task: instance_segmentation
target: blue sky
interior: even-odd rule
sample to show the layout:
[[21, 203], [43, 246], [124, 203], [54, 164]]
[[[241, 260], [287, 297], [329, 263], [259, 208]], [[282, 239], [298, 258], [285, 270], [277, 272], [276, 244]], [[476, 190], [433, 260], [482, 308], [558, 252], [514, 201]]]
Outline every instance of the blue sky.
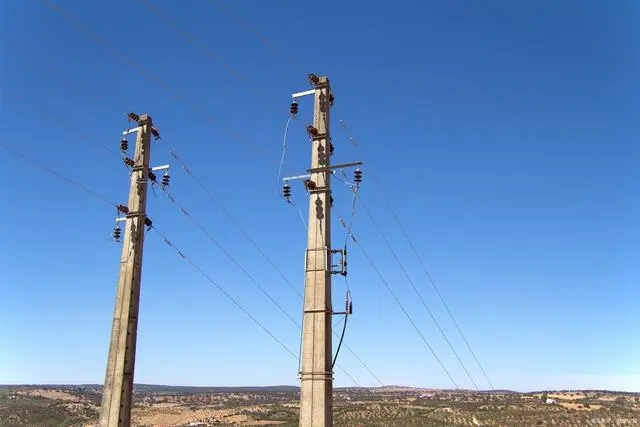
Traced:
[[[640, 392], [639, 240], [638, 118], [638, 3], [630, 1], [401, 1], [388, 4], [325, 2], [326, 19], [314, 5], [296, 1], [78, 2], [57, 0], [61, 14], [44, 2], [3, 1], [0, 11], [0, 140], [116, 202], [126, 202], [129, 177], [120, 160], [103, 149], [117, 150], [127, 111], [151, 114], [165, 141], [153, 143], [152, 164], [172, 164], [171, 193], [294, 318], [299, 319], [302, 301], [220, 209], [168, 153], [167, 142], [253, 240], [301, 292], [306, 235], [298, 208], [307, 216], [307, 197], [300, 186], [293, 187], [295, 206], [286, 205], [278, 195], [277, 173], [291, 93], [307, 89], [306, 73], [328, 74], [337, 98], [332, 118], [335, 161], [364, 160], [362, 198], [476, 383], [483, 389], [489, 386], [434, 291], [384, 200], [389, 199], [494, 386], [520, 390], [564, 388], [611, 388]], [[0, 150], [4, 225], [0, 288], [0, 383], [99, 383], [103, 381], [121, 246], [110, 240], [115, 209], [5, 150]], [[199, 385], [296, 384], [297, 362], [156, 235], [149, 231], [145, 246], [136, 382]], [[354, 310], [345, 341], [383, 383], [442, 388], [453, 386], [356, 245], [349, 244], [349, 274]], [[149, 197], [148, 212], [157, 228], [295, 353], [299, 350], [299, 330], [199, 229], [160, 193]], [[366, 213], [360, 207], [355, 216], [354, 233], [459, 386], [473, 387]], [[284, 175], [299, 174], [309, 165], [309, 147], [302, 125], [312, 120], [312, 104], [303, 100], [298, 122], [289, 129]], [[336, 183], [333, 240], [340, 246], [346, 236], [336, 219], [350, 214], [350, 190]], [[342, 350], [338, 362], [360, 385], [380, 385], [352, 354]], [[344, 281], [334, 279], [334, 306], [343, 306]], [[337, 369], [335, 386], [353, 385], [346, 375]], [[339, 122], [344, 119], [358, 144], [355, 148]]]

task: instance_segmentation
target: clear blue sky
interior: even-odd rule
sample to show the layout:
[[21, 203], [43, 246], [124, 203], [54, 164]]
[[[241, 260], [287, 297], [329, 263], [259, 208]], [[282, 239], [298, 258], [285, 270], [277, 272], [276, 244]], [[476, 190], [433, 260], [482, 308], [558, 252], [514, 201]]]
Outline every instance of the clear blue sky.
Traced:
[[[64, 11], [99, 36], [95, 40], [42, 1], [2, 1], [0, 37], [0, 140], [117, 202], [126, 202], [129, 177], [119, 159], [101, 148], [117, 150], [127, 111], [151, 114], [164, 139], [301, 292], [306, 235], [298, 211], [278, 197], [277, 172], [291, 92], [308, 89], [307, 72], [329, 75], [336, 97], [333, 121], [335, 161], [365, 160], [362, 197], [478, 385], [488, 386], [385, 204], [383, 194], [389, 198], [494, 386], [522, 390], [549, 388], [614, 388], [640, 392], [639, 183], [639, 3], [632, 1], [470, 1], [326, 2], [322, 9], [314, 3], [229, 1], [152, 2], [169, 22], [151, 13], [144, 2], [59, 2]], [[0, 383], [99, 383], [103, 381], [121, 246], [110, 240], [115, 209], [4, 150], [0, 150], [3, 207], [0, 216], [3, 224], [0, 289]], [[296, 384], [297, 362], [151, 231], [145, 245], [136, 382], [197, 385]], [[348, 264], [355, 308], [345, 341], [385, 384], [442, 387], [453, 386], [357, 247], [351, 244]], [[164, 197], [150, 195], [148, 213], [161, 231], [297, 354], [299, 331], [211, 241]], [[169, 154], [164, 143], [153, 143], [152, 164], [173, 164], [171, 193], [297, 319], [302, 301]], [[472, 387], [369, 218], [359, 209], [353, 231], [459, 385]], [[284, 174], [298, 174], [309, 165], [309, 146], [301, 125], [290, 127]], [[350, 190], [337, 185], [333, 241], [339, 246], [346, 236], [336, 217], [350, 213]], [[378, 383], [348, 351], [342, 351], [338, 363], [363, 386]], [[342, 307], [345, 283], [335, 278], [334, 306]], [[311, 104], [305, 100], [300, 107], [300, 122], [311, 121]], [[354, 149], [338, 120], [346, 120], [359, 145]], [[304, 190], [294, 185], [294, 197], [307, 215]], [[336, 386], [352, 385], [345, 374], [336, 370]], [[384, 194], [375, 186], [374, 175], [384, 185]]]

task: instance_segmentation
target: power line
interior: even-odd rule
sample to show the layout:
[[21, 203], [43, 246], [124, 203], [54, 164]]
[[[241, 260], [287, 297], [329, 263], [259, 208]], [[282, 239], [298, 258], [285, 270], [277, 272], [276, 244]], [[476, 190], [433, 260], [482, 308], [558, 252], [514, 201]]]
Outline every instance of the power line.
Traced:
[[2, 95], [8, 95], [30, 105], [31, 107], [30, 114], [36, 113], [49, 118], [59, 123], [64, 127], [68, 127], [80, 140], [91, 142], [99, 148], [121, 159], [122, 155], [114, 150], [95, 143], [95, 141], [89, 135], [76, 130], [76, 129], [70, 122], [66, 121], [50, 112], [45, 110], [37, 104], [27, 100], [24, 96], [15, 91], [13, 88], [10, 89], [2, 87]]
[[373, 223], [380, 236], [381, 236], [392, 255], [398, 264], [417, 295], [419, 299], [437, 328], [461, 366], [476, 389], [479, 390], [478, 386], [471, 375], [451, 343], [422, 296], [396, 253], [393, 249], [389, 241], [382, 231], [379, 225], [360, 196], [359, 199], [361, 205], [367, 215]]
[[[463, 339], [466, 345], [490, 386], [492, 390], [495, 390], [479, 360], [468, 341], [445, 300], [428, 271], [425, 264], [401, 223], [399, 218], [391, 206], [382, 189], [374, 175], [372, 176], [383, 193], [386, 202], [401, 230], [403, 235], [409, 244], [414, 254], [419, 260], [423, 270], [433, 287], [442, 303], [445, 307], [457, 330]], [[231, 11], [219, 1], [215, 0], [209, 0], [224, 12], [236, 19], [237, 22], [248, 31], [252, 33], [259, 38], [262, 43], [273, 52], [290, 64], [297, 64], [297, 62], [292, 60], [289, 56], [279, 49], [259, 30], [245, 21], [239, 16]], [[358, 148], [357, 140], [349, 130], [344, 120], [339, 120], [354, 147]]]
[[[165, 243], [174, 249], [181, 258], [188, 262], [226, 297], [239, 309], [250, 318], [279, 344], [291, 355], [297, 360], [300, 358], [292, 351], [255, 317], [239, 303], [223, 288], [216, 282], [200, 267], [192, 260], [188, 257], [163, 234], [157, 228], [154, 224], [151, 228], [161, 236]], [[89, 194], [113, 206], [118, 206], [107, 198], [83, 185], [69, 178], [38, 161], [9, 146], [4, 143], [0, 143], [0, 147], [8, 150], [29, 162], [57, 177], [83, 190]]]
[[[401, 231], [402, 235], [409, 245], [414, 255], [419, 261], [423, 271], [431, 284], [465, 344], [492, 390], [496, 390], [493, 385], [487, 374], [458, 323], [428, 270], [424, 261], [413, 243], [394, 208], [391, 204], [389, 199], [386, 193], [373, 170], [370, 174], [384, 201]], [[360, 150], [355, 138], [344, 120], [340, 120], [342, 127], [347, 134], [354, 147], [358, 150]], [[360, 202], [362, 205], [362, 198]]]
[[[193, 104], [189, 104], [187, 99], [175, 90], [163, 80], [153, 75], [149, 71], [134, 60], [130, 59], [127, 55], [109, 45], [107, 41], [99, 35], [90, 31], [89, 27], [73, 17], [66, 11], [50, 0], [41, 0], [52, 9], [74, 25], [79, 30], [89, 36], [102, 45], [130, 66], [146, 77], [150, 78], [155, 83], [160, 86], [166, 91], [176, 98], [182, 101], [191, 108], [205, 115], [200, 108], [193, 108]], [[382, 382], [379, 379], [364, 363], [354, 352], [345, 345], [345, 348], [350, 351], [367, 370], [382, 386]], [[244, 139], [239, 137], [240, 136], [227, 130], [235, 139], [245, 143]], [[209, 116], [206, 116], [208, 120], [218, 123]], [[266, 158], [263, 151], [259, 150], [261, 155]], [[249, 146], [255, 151], [256, 147], [251, 145]]]
[[[270, 258], [250, 236], [228, 210], [217, 199], [213, 194], [193, 172], [188, 166], [180, 157], [169, 143], [164, 140], [162, 140], [169, 148], [169, 152], [174, 159], [178, 162], [182, 170], [192, 178], [211, 200], [215, 204], [220, 208], [227, 217], [238, 229], [259, 253], [274, 269], [280, 276], [295, 292], [301, 299], [302, 296], [290, 279], [284, 274]], [[351, 354], [352, 354], [365, 369], [380, 385], [385, 385], [380, 379], [364, 361], [344, 342], [343, 347]], [[304, 218], [299, 208], [298, 209], [304, 223]]]
[[118, 205], [107, 198], [76, 181], [56, 171], [42, 163], [30, 157], [16, 149], [4, 143], [0, 143], [0, 147], [5, 149], [22, 158], [26, 161], [67, 182], [91, 195], [96, 198], [116, 208]]
[[[191, 171], [185, 163], [181, 160], [173, 149], [169, 149], [170, 153], [180, 164], [183, 170], [190, 175], [209, 197], [225, 214], [245, 236], [255, 248], [280, 275], [285, 281], [301, 299], [302, 296], [292, 283], [284, 274], [248, 234], [229, 212]], [[34, 107], [31, 111], [39, 111], [41, 115], [46, 115], [73, 129], [70, 123], [66, 123], [58, 117], [38, 108], [32, 103]], [[373, 377], [382, 385], [379, 379], [365, 363], [350, 349], [348, 349]], [[97, 145], [100, 148], [118, 156], [122, 157], [119, 153], [103, 146]], [[27, 101], [16, 93], [10, 90], [9, 94], [25, 102]], [[87, 191], [91, 191], [74, 182], [65, 177], [60, 177]], [[51, 173], [56, 174], [56, 172], [49, 169], [45, 166], [34, 162], [39, 166]], [[88, 141], [93, 142], [95, 141], [78, 132], [79, 136]], [[4, 148], [11, 150], [20, 155], [26, 158], [24, 154], [18, 152], [3, 144]], [[348, 372], [344, 371], [345, 375], [351, 379], [356, 385], [358, 384]], [[67, 86], [77, 89], [77, 85], [70, 84], [70, 80], [66, 82]], [[102, 102], [105, 102], [106, 98], [92, 94]], [[279, 308], [290, 318], [292, 317], [280, 306]], [[58, 70], [59, 78], [65, 76]], [[53, 67], [44, 67], [49, 68], [55, 70]], [[41, 61], [36, 61], [43, 65]], [[109, 203], [115, 206], [116, 205], [110, 202]], [[338, 366], [339, 369], [344, 369]]]
[[224, 247], [217, 240], [194, 216], [190, 214], [182, 204], [174, 198], [172, 194], [165, 188], [162, 188], [170, 201], [178, 207], [179, 211], [192, 221], [199, 229], [220, 251], [224, 253], [227, 258], [236, 265], [269, 300], [290, 320], [299, 327], [298, 323], [271, 295], [244, 266]]
[[238, 71], [224, 62], [210, 49], [204, 44], [199, 42], [199, 38], [194, 36], [178, 24], [166, 14], [159, 11], [150, 0], [137, 0], [153, 14], [163, 21], [175, 32], [189, 43], [197, 47], [204, 55], [223, 66], [228, 73], [236, 78], [240, 82], [246, 85], [259, 99], [263, 100], [264, 97], [257, 88], [250, 84], [249, 80]]
[[[389, 284], [382, 275], [375, 263], [365, 250], [353, 233], [350, 232], [351, 239], [359, 248], [374, 270], [381, 281], [385, 286], [393, 298], [399, 306], [409, 321], [421, 338], [427, 348], [431, 353], [456, 388], [460, 388], [459, 387], [431, 346], [412, 318]], [[340, 216], [340, 222], [343, 227], [347, 227], [344, 219]]]
[[210, 0], [210, 2], [216, 6], [226, 14], [234, 18], [239, 25], [243, 27], [249, 32], [253, 33], [271, 52], [279, 56], [289, 64], [297, 66], [299, 63], [287, 55], [275, 45], [271, 43], [269, 39], [260, 31], [255, 27], [250, 24], [241, 17], [233, 12], [228, 8], [220, 0]]
[[190, 176], [216, 206], [222, 210], [225, 215], [244, 236], [258, 252], [271, 266], [298, 296], [303, 297], [293, 284], [250, 236], [242, 226], [238, 222], [229, 211], [213, 194], [192, 171], [171, 146], [167, 142], [163, 140], [165, 144], [169, 147], [169, 153], [179, 164], [182, 170]]
[[300, 358], [292, 351], [279, 339], [265, 326], [246, 309], [215, 281], [200, 267], [190, 258], [188, 257], [177, 247], [162, 233], [158, 230], [155, 225], [151, 228], [157, 233], [158, 233], [165, 243], [176, 251], [179, 256], [186, 261], [208, 281], [214, 286], [228, 299], [239, 309], [244, 313], [272, 338], [293, 357], [297, 360]]
[[19, 47], [16, 39], [6, 38], [2, 38], [0, 41], [7, 50], [11, 51], [12, 55], [19, 55], [38, 67], [44, 69], [49, 76], [55, 75], [66, 87], [74, 88], [85, 95], [94, 99], [101, 104], [109, 104], [113, 108], [120, 108], [111, 99], [107, 98], [104, 94], [100, 94], [96, 92], [87, 90], [83, 88], [79, 90], [79, 85], [74, 82], [75, 78], [74, 76], [64, 75], [64, 72], [43, 60], [41, 55], [38, 55], [23, 46]]
[[165, 81], [152, 73], [146, 68], [120, 50], [114, 47], [105, 39], [95, 32], [91, 31], [90, 27], [79, 20], [75, 18], [59, 5], [51, 0], [42, 0], [46, 5], [72, 24], [77, 29], [97, 42], [130, 67], [136, 70], [142, 75], [148, 78], [176, 99], [182, 102], [192, 110], [197, 112], [205, 119], [222, 127], [225, 132], [234, 139], [245, 145], [257, 154], [273, 162], [272, 158], [256, 145], [250, 143], [239, 134], [224, 126], [223, 124], [206, 113], [200, 105], [190, 103], [188, 99]]
[[[176, 205], [181, 212], [183, 214], [195, 223], [202, 233], [208, 237], [210, 241], [229, 258], [252, 282], [294, 325], [301, 329], [301, 326], [273, 297], [256, 279], [247, 269], [240, 264], [238, 260], [215, 239], [211, 234], [194, 216], [190, 214], [182, 204], [176, 200], [170, 192], [166, 188], [162, 187], [168, 198], [172, 203]], [[338, 367], [346, 376], [350, 378], [355, 385], [358, 386], [358, 382], [354, 379], [352, 375], [339, 366]]]

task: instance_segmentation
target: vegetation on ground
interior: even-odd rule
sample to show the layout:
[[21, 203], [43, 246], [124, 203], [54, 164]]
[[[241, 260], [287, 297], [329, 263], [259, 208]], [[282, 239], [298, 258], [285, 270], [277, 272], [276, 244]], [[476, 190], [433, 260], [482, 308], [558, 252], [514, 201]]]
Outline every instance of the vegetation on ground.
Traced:
[[[391, 388], [340, 388], [334, 391], [334, 425], [343, 427], [380, 426], [424, 427], [439, 426], [640, 426], [640, 394], [593, 390], [577, 391], [549, 391], [534, 393], [519, 393], [507, 391], [483, 392]], [[298, 426], [298, 389], [294, 387], [260, 388], [212, 388], [136, 386], [134, 397], [133, 426], [203, 426], [275, 425], [283, 427]], [[6, 386], [0, 388], [0, 426], [12, 427], [33, 426], [94, 426], [98, 419], [101, 391], [99, 386]]]

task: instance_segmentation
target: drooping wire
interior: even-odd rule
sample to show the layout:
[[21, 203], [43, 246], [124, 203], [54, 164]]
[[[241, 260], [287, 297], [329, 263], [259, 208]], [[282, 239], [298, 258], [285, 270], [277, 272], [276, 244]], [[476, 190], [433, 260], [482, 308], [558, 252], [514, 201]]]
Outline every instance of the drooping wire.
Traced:
[[201, 51], [206, 57], [223, 66], [224, 69], [237, 80], [248, 87], [259, 100], [264, 101], [266, 97], [261, 93], [259, 89], [251, 84], [249, 80], [238, 71], [221, 60], [207, 44], [203, 43], [200, 38], [190, 33], [184, 28], [173, 20], [169, 15], [161, 12], [154, 6], [150, 0], [137, 0], [141, 3], [153, 14], [161, 20], [170, 28], [181, 37]]
[[61, 179], [95, 197], [116, 208], [118, 205], [107, 198], [72, 179], [67, 177], [42, 163], [30, 157], [16, 149], [4, 143], [0, 143], [0, 147], [5, 149], [22, 158], [26, 161]]
[[258, 30], [245, 21], [239, 16], [227, 8], [224, 4], [225, 3], [218, 0], [210, 0], [211, 3], [215, 5], [221, 10], [225, 13], [232, 17], [242, 26], [247, 30], [257, 36], [260, 40], [272, 53], [277, 55], [286, 60], [290, 65], [297, 66], [297, 68], [300, 68], [300, 61], [291, 59], [280, 50], [273, 44], [269, 40], [266, 36], [265, 36]]
[[281, 182], [282, 170], [284, 166], [286, 151], [287, 145], [287, 141], [289, 126], [291, 122], [294, 118], [293, 114], [288, 119], [285, 126], [283, 141], [281, 157], [280, 164], [278, 170], [278, 188], [280, 188]]
[[[26, 104], [30, 105], [31, 109], [30, 113], [32, 114], [35, 112], [43, 117], [47, 117], [59, 123], [64, 127], [66, 127], [80, 139], [84, 141], [92, 142], [95, 146], [95, 141], [92, 137], [77, 130], [77, 126], [74, 126], [70, 121], [66, 121], [50, 112], [45, 110], [40, 106], [33, 102], [28, 100], [22, 95], [17, 92], [14, 88], [2, 87], [2, 94], [15, 98]], [[123, 158], [121, 154], [112, 149], [102, 146], [98, 144], [97, 147], [119, 158]]]
[[[423, 258], [418, 251], [395, 210], [391, 204], [390, 200], [375, 173], [372, 171], [369, 172], [387, 207], [392, 215], [400, 230], [402, 235], [409, 245], [413, 254], [418, 260], [425, 275], [435, 291], [464, 342], [466, 347], [473, 357], [483, 376], [493, 391], [495, 390], [494, 386], [466, 337], [452, 312], [427, 268]], [[356, 139], [344, 120], [340, 120], [343, 129], [356, 150], [361, 150], [356, 141]]]
[[[407, 234], [394, 211], [392, 210], [393, 214], [401, 228], [403, 234], [409, 243], [415, 255], [419, 258], [425, 272], [450, 316], [468, 348], [489, 384], [493, 390], [494, 388], [492, 384], [465, 336], [439, 291], [435, 285], [425, 266], [414, 245], [409, 239]], [[218, 1], [212, 0], [210, 1], [227, 13], [231, 15], [244, 27], [255, 35], [270, 49], [275, 53], [279, 54], [284, 57], [289, 58], [271, 44], [268, 38], [263, 35], [260, 31], [252, 27], [238, 16], [231, 12]], [[350, 142], [356, 147], [358, 147], [356, 139], [348, 127], [346, 121], [340, 120], [342, 127], [347, 134]], [[387, 200], [387, 205], [391, 208]], [[475, 384], [472, 378], [472, 382]]]
[[220, 285], [214, 280], [198, 265], [174, 244], [162, 233], [158, 230], [155, 224], [152, 228], [163, 240], [169, 247], [173, 248], [182, 259], [186, 261], [208, 281], [214, 286], [241, 311], [246, 315], [283, 348], [288, 353], [297, 360], [299, 359], [292, 350], [291, 350], [279, 339], [265, 326], [235, 299]]
[[[19, 46], [18, 40], [10, 36], [0, 38], [0, 42], [6, 49], [10, 51], [12, 56], [20, 56], [45, 71], [48, 77], [56, 76], [66, 87], [73, 88], [84, 95], [93, 99], [100, 104], [107, 105], [111, 108], [116, 109], [120, 109], [121, 105], [101, 93], [94, 91], [88, 90], [84, 87], [79, 87], [76, 77], [69, 75], [57, 68], [52, 64], [43, 60], [42, 56], [30, 50], [24, 46]], [[3, 93], [7, 89], [3, 87]], [[91, 87], [95, 88], [96, 84]]]
[[249, 235], [229, 211], [213, 194], [193, 172], [177, 153], [170, 144], [163, 140], [162, 141], [167, 145], [170, 154], [178, 163], [183, 171], [193, 179], [209, 198], [224, 214], [244, 236], [251, 244], [254, 248], [271, 266], [296, 294], [300, 297], [303, 297], [295, 286], [284, 274], [271, 259]]
[[349, 307], [351, 303], [351, 298], [349, 286], [347, 277], [345, 274], [344, 278], [346, 289], [346, 295], [345, 314], [343, 318], [343, 325], [335, 355], [333, 356], [332, 369], [336, 362], [345, 336], [347, 324], [349, 316]]
[[192, 221], [199, 229], [220, 251], [224, 253], [227, 258], [238, 267], [267, 298], [290, 320], [295, 324], [298, 325], [297, 321], [283, 308], [257, 280], [225, 247], [221, 245], [218, 241], [194, 216], [190, 214], [182, 204], [174, 198], [167, 188], [162, 187], [162, 188], [168, 199], [170, 201], [177, 207], [179, 211]]
[[[416, 286], [385, 235], [377, 222], [365, 204], [362, 197], [358, 195], [357, 190], [358, 187], [346, 181], [348, 179], [344, 173], [345, 180], [338, 179], [352, 189], [353, 195], [352, 218], [347, 228], [348, 232], [351, 230], [351, 224], [356, 208], [356, 204], [358, 199], [368, 217], [370, 218], [379, 234], [382, 238], [398, 264], [417, 295], [419, 299], [457, 360], [467, 375], [474, 387], [479, 390], [478, 386], [457, 352], [453, 346], [431, 310], [418, 290]], [[348, 238], [350, 233], [348, 233], [347, 237]]]
[[[458, 353], [453, 346], [431, 310], [417, 288], [415, 284], [409, 275], [405, 267], [402, 263], [379, 225], [364, 202], [363, 197], [358, 195], [357, 190], [358, 187], [345, 181], [340, 180], [352, 189], [354, 197], [353, 198], [352, 216], [351, 221], [353, 221], [353, 215], [355, 214], [356, 202], [359, 201], [368, 217], [373, 223], [379, 235], [381, 236], [392, 255], [402, 270], [406, 278], [409, 282], [417, 295], [422, 304], [459, 363], [467, 375], [474, 387], [479, 391], [479, 388], [469, 371], [461, 359]], [[350, 223], [347, 230], [351, 230], [351, 224]], [[347, 178], [345, 173], [345, 180]]]
[[216, 119], [212, 115], [208, 114], [202, 104], [193, 103], [181, 92], [177, 90], [163, 79], [152, 73], [145, 67], [108, 41], [97, 33], [91, 30], [91, 27], [80, 20], [74, 17], [66, 10], [52, 0], [40, 0], [47, 6], [63, 18], [68, 21], [79, 31], [88, 36], [108, 50], [112, 54], [125, 64], [132, 68], [160, 87], [168, 93], [174, 98], [186, 105], [189, 109], [197, 113], [204, 119], [221, 127], [224, 132], [237, 141], [244, 145], [255, 153], [266, 159], [271, 163], [274, 159], [260, 147], [250, 142], [246, 136], [238, 133], [227, 127], [224, 122]]
[[[360, 187], [356, 185], [353, 185], [345, 181], [334, 175], [334, 177], [343, 183], [349, 186], [352, 191], [353, 196], [351, 214], [348, 226], [346, 227], [345, 240], [343, 247], [346, 255], [348, 247], [348, 242], [355, 217], [356, 211], [356, 205], [357, 195]], [[347, 321], [350, 314], [349, 312], [349, 308], [351, 304], [351, 291], [347, 277], [347, 274], [343, 275], [346, 291], [346, 302], [345, 307], [344, 322], [338, 345], [334, 357], [334, 364], [337, 359], [346, 331]], [[346, 179], [346, 174], [342, 168], [341, 171]]]
[[[199, 113], [202, 117], [211, 122], [222, 126], [223, 124], [206, 113], [201, 105], [190, 103], [188, 99], [165, 81], [152, 73], [146, 68], [128, 56], [121, 50], [108, 43], [108, 41], [96, 33], [91, 31], [89, 26], [83, 23], [71, 15], [59, 5], [50, 0], [42, 0], [47, 6], [67, 20], [77, 29], [104, 47], [130, 67], [134, 69], [154, 83], [159, 86], [173, 97], [186, 105], [193, 111]], [[228, 128], [222, 129], [233, 138], [241, 143], [245, 144], [255, 152], [260, 154], [263, 158], [269, 158], [264, 151], [253, 145], [248, 143], [241, 135]], [[366, 365], [347, 345], [343, 346], [352, 353], [374, 378], [383, 385], [378, 378]], [[304, 224], [304, 217], [301, 210], [298, 209]]]
[[469, 371], [463, 362], [444, 331], [437, 320], [415, 284], [409, 275], [408, 272], [391, 245], [389, 241], [382, 231], [379, 225], [364, 202], [361, 195], [359, 199], [360, 204], [367, 215], [382, 238], [393, 257], [403, 272], [407, 280], [411, 285], [423, 306], [436, 326], [438, 330], [461, 366], [467, 375], [474, 387], [479, 391], [479, 388]]
[[[391, 295], [420, 337], [424, 343], [426, 347], [436, 360], [453, 384], [457, 390], [459, 387], [441, 360], [437, 355], [413, 319], [395, 293], [378, 268], [373, 260], [368, 254], [353, 233], [350, 233], [351, 239], [359, 248], [374, 270], [381, 281], [385, 286]], [[343, 227], [347, 228], [346, 223], [342, 217], [340, 217], [340, 222]]]
[[[222, 6], [222, 3], [216, 0], [209, 0], [227, 13], [233, 15], [239, 23], [247, 29], [251, 30], [266, 46], [288, 60], [289, 58], [280, 51], [258, 30], [252, 27], [239, 17], [236, 15], [231, 13], [226, 7]], [[447, 310], [452, 318], [469, 349], [472, 353], [481, 370], [482, 370], [485, 377], [493, 389], [493, 386], [490, 381], [481, 365], [467, 341], [449, 309], [445, 304]], [[358, 146], [355, 137], [350, 133], [344, 120], [340, 120], [343, 127], [348, 134], [349, 139], [354, 146]], [[444, 305], [444, 300], [436, 288], [436, 291]], [[289, 61], [290, 63], [295, 64], [296, 62]], [[412, 244], [412, 249], [415, 249]], [[435, 283], [432, 283], [435, 288]]]
[[[299, 361], [299, 357], [292, 351], [248, 311], [229, 294], [202, 269], [194, 261], [189, 258], [180, 250], [153, 225], [151, 228], [162, 237], [165, 243], [174, 249], [181, 258], [188, 262], [238, 308], [248, 316], [290, 354]], [[94, 197], [107, 203], [108, 204], [117, 208], [119, 206], [112, 202], [107, 198], [83, 185], [69, 178], [47, 166], [42, 163], [35, 160], [6, 144], [0, 142], [0, 147], [4, 148], [18, 156], [51, 174], [81, 189]], [[347, 377], [351, 379], [356, 386], [359, 386], [358, 382], [347, 372], [343, 368], [339, 367]], [[300, 327], [295, 320], [292, 319], [297, 326]], [[150, 230], [146, 229], [145, 235]]]
[[[190, 214], [182, 204], [170, 193], [166, 187], [161, 187], [169, 200], [172, 203], [177, 207], [179, 211], [192, 221], [208, 239], [232, 261], [273, 304], [295, 325], [302, 330], [301, 326], [286, 310], [281, 304], [277, 302], [273, 296], [268, 292], [246, 268], [242, 266], [238, 260], [225, 248], [214, 237], [194, 216]], [[346, 371], [343, 368], [339, 367], [348, 378], [357, 386], [358, 382]]]
[[291, 205], [296, 209], [298, 213], [305, 231], [305, 233], [308, 228], [308, 224], [306, 219], [305, 218], [301, 208], [300, 207], [295, 201], [291, 201]]
[[[284, 274], [263, 250], [253, 241], [249, 235], [224, 206], [217, 200], [213, 194], [195, 174], [181, 158], [171, 145], [163, 138], [162, 142], [167, 145], [170, 154], [178, 163], [183, 171], [192, 178], [211, 200], [215, 204], [219, 207], [231, 222], [235, 225], [258, 252], [272, 267], [280, 276], [296, 293], [302, 299], [304, 299], [302, 294], [297, 290], [291, 280], [287, 278]], [[345, 343], [343, 346], [365, 369], [381, 386], [384, 384], [368, 365]], [[302, 212], [295, 202], [292, 202], [292, 205], [296, 206], [306, 230], [306, 222]]]

